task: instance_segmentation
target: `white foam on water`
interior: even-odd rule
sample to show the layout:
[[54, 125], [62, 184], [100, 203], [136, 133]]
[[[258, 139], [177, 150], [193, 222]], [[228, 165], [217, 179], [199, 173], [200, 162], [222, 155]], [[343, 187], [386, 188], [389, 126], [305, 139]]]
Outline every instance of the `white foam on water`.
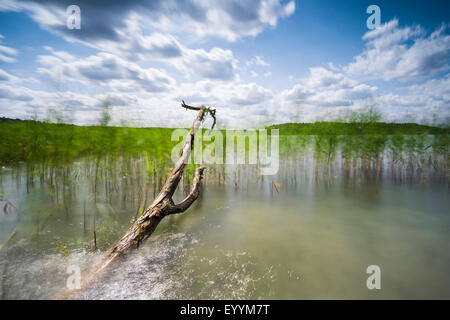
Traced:
[[[261, 276], [252, 269], [255, 264], [245, 251], [215, 250], [212, 256], [206, 244], [195, 236], [182, 233], [165, 233], [152, 237], [136, 251], [129, 254], [103, 277], [89, 287], [80, 298], [85, 299], [235, 299], [251, 297]], [[62, 252], [54, 253], [38, 252], [28, 241], [8, 249], [0, 254], [0, 299], [50, 299], [66, 287], [68, 277], [72, 275], [67, 272], [69, 266], [77, 266], [83, 271], [100, 259], [105, 252], [91, 252], [84, 249], [72, 250], [67, 258]]]
[[20, 246], [4, 252], [0, 256], [0, 272], [1, 276], [0, 295], [0, 299], [50, 299], [62, 289], [66, 287], [67, 279], [71, 274], [67, 272], [69, 266], [78, 266], [82, 271], [97, 260], [102, 256], [102, 252], [88, 252], [83, 249], [73, 252], [67, 257], [60, 253], [43, 254], [37, 253], [27, 246]]
[[148, 242], [139, 248], [137, 251], [127, 255], [125, 259], [100, 280], [96, 282], [88, 288], [82, 297], [84, 299], [163, 299], [172, 298], [172, 293], [178, 289], [179, 285], [176, 266], [181, 264], [186, 254], [186, 245], [191, 238], [182, 233], [174, 234], [163, 234], [150, 238]]

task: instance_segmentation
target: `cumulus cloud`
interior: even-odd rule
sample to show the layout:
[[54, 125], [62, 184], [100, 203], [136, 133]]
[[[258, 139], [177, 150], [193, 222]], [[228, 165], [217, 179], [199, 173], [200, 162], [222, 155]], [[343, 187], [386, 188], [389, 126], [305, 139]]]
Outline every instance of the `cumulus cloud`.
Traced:
[[96, 97], [99, 101], [100, 102], [100, 106], [103, 106], [105, 102], [106, 103], [110, 106], [125, 106], [130, 108], [133, 106], [137, 105], [139, 103], [139, 99], [137, 95], [133, 94], [122, 93], [108, 92], [110, 93], [96, 95]]
[[322, 67], [310, 68], [310, 73], [308, 77], [299, 80], [301, 81], [290, 89], [284, 90], [281, 94], [282, 99], [287, 101], [295, 105], [328, 106], [350, 106], [354, 105], [358, 102], [365, 101], [372, 99], [377, 88], [366, 84], [361, 84], [356, 81], [349, 78], [342, 73], [334, 72]]
[[[368, 32], [362, 37], [366, 44], [366, 49], [349, 64], [343, 67], [336, 67], [330, 61], [328, 68], [320, 67], [310, 68], [308, 76], [298, 80], [292, 88], [284, 90], [277, 99], [280, 103], [280, 119], [295, 119], [295, 121], [310, 121], [335, 118], [346, 110], [356, 110], [370, 106], [375, 106], [383, 113], [385, 121], [429, 121], [432, 114], [438, 115], [442, 122], [448, 121], [450, 104], [449, 95], [450, 77], [448, 73], [442, 78], [428, 79], [449, 69], [448, 63], [450, 44], [450, 36], [446, 35], [447, 25], [443, 25], [429, 35], [419, 26], [413, 27], [399, 27], [398, 21], [394, 19], [377, 29]], [[383, 80], [387, 81], [396, 80], [416, 80], [421, 81], [428, 78], [425, 82], [404, 87], [398, 87], [391, 92], [379, 93], [377, 87], [360, 81]]]
[[1, 69], [0, 70], [0, 81], [15, 82], [19, 81], [19, 78]]
[[6, 46], [2, 45], [2, 40], [4, 37], [4, 36], [0, 34], [0, 61], [3, 62], [8, 63], [12, 63], [16, 62], [16, 60], [15, 56], [17, 56], [18, 52], [16, 49]]
[[90, 38], [81, 42], [100, 50], [114, 53], [134, 61], [155, 60], [162, 60], [180, 57], [184, 48], [174, 36], [168, 33], [156, 31], [145, 32], [143, 28], [146, 22], [141, 20], [140, 15], [131, 12], [130, 16], [122, 21], [123, 26], [114, 30], [116, 36], [112, 37], [106, 36], [91, 40]]
[[[311, 68], [309, 76], [302, 79], [290, 89], [284, 90], [276, 100], [280, 102], [280, 112], [284, 119], [306, 122], [318, 120], [329, 120], [335, 118], [349, 110], [357, 110], [364, 109], [370, 106], [374, 106], [382, 113], [384, 121], [405, 122], [403, 121], [431, 122], [431, 117], [437, 117], [439, 122], [448, 122], [450, 114], [450, 73], [439, 79], [430, 79], [422, 83], [399, 88], [393, 92], [379, 93], [377, 87], [358, 82], [341, 73], [322, 68]], [[280, 117], [275, 121], [280, 122]]]
[[187, 101], [191, 101], [195, 104], [208, 104], [220, 106], [227, 108], [242, 108], [242, 106], [249, 106], [263, 103], [272, 98], [273, 94], [270, 90], [258, 85], [254, 83], [245, 83], [235, 82], [219, 83], [206, 80], [203, 81], [182, 83], [178, 90], [174, 91], [172, 96], [174, 101], [180, 101], [183, 99]]
[[370, 79], [378, 79], [391, 80], [395, 79], [404, 80], [408, 80], [418, 77], [432, 76], [440, 73], [449, 70], [450, 46], [450, 35], [446, 34], [448, 28], [445, 24], [433, 32], [429, 36], [420, 26], [414, 27], [400, 27], [397, 18], [376, 29], [368, 32], [363, 36], [363, 40], [366, 41], [366, 48], [363, 53], [355, 57], [354, 61], [342, 69], [350, 75]]
[[27, 102], [33, 100], [32, 91], [26, 88], [18, 88], [3, 84], [0, 84], [0, 99], [9, 100], [25, 101]]
[[[194, 41], [207, 37], [217, 37], [230, 41], [235, 41], [243, 37], [254, 36], [260, 33], [267, 27], [274, 27], [279, 19], [291, 15], [295, 9], [294, 1], [284, 4], [278, 0], [226, 1], [194, 1], [160, 0], [151, 1], [131, 0], [127, 2], [111, 0], [106, 8], [102, 2], [81, 0], [76, 3], [81, 9], [81, 30], [69, 30], [66, 26], [66, 7], [72, 3], [68, 1], [50, 0], [45, 2], [32, 0], [25, 1], [5, 0], [0, 7], [3, 11], [23, 11], [44, 28], [62, 36], [69, 41], [78, 41], [104, 52], [110, 53], [132, 62], [155, 61], [162, 62], [174, 67], [188, 76], [194, 76], [202, 79], [235, 80], [237, 61], [230, 50], [215, 48], [209, 50], [191, 49], [180, 43], [177, 38]], [[121, 82], [122, 86], [129, 87], [132, 83]], [[259, 56], [256, 63], [265, 63]], [[12, 62], [11, 58], [5, 58]]]
[[[277, 92], [252, 82], [241, 82], [239, 71], [248, 71], [251, 77], [271, 77], [270, 64], [259, 54], [241, 65], [231, 50], [214, 47], [193, 49], [181, 43], [192, 41], [186, 33], [193, 34], [196, 40], [211, 36], [231, 41], [259, 34], [264, 28], [275, 26], [280, 18], [291, 15], [295, 8], [294, 1], [284, 4], [276, 0], [212, 2], [202, 1], [189, 2], [179, 1], [109, 1], [107, 9], [96, 2], [79, 2], [82, 14], [82, 30], [68, 30], [65, 26], [65, 7], [69, 4], [62, 1], [26, 1], [4, 0], [0, 5], [0, 10], [25, 11], [42, 26], [70, 41], [78, 41], [100, 50], [86, 57], [77, 56], [68, 52], [46, 47], [48, 54], [38, 56], [38, 73], [58, 83], [80, 83], [89, 90], [50, 92], [30, 89], [21, 85], [25, 80], [0, 68], [0, 114], [25, 118], [34, 113], [44, 115], [47, 109], [62, 106], [72, 114], [73, 123], [82, 124], [96, 123], [103, 103], [108, 102], [115, 121], [124, 120], [133, 125], [152, 126], [188, 126], [192, 118], [179, 110], [181, 99], [195, 105], [204, 104], [218, 108], [219, 125], [234, 128], [249, 128], [271, 123], [332, 119], [345, 110], [354, 110], [370, 105], [379, 106], [386, 120], [395, 121], [411, 118], [411, 114], [448, 116], [450, 101], [450, 79], [448, 74], [435, 79], [428, 78], [448, 70], [449, 42], [446, 24], [428, 35], [421, 27], [399, 27], [397, 19], [363, 35], [366, 48], [345, 67], [336, 67], [331, 61], [327, 67], [311, 67], [307, 77], [290, 79], [296, 83], [289, 88]], [[393, 80], [419, 80], [423, 82], [381, 94], [372, 79]], [[12, 48], [0, 46], [0, 61], [5, 56], [12, 63], [18, 52]], [[172, 71], [181, 76], [175, 81]]]
[[403, 88], [404, 93], [391, 93], [380, 95], [377, 99], [378, 103], [383, 105], [387, 108], [400, 108], [404, 109], [417, 108], [421, 108], [420, 113], [426, 114], [432, 110], [436, 111], [439, 110], [443, 113], [448, 115], [450, 111], [450, 74], [447, 74], [446, 77], [439, 79], [431, 79], [421, 84], [411, 85]]
[[168, 98], [173, 105], [178, 105], [180, 100], [185, 100], [195, 105], [203, 104], [215, 106], [220, 114], [218, 125], [233, 128], [252, 128], [268, 124], [270, 119], [269, 110], [274, 108], [274, 100], [275, 94], [270, 90], [254, 83], [243, 83], [239, 81], [229, 82], [214, 82], [210, 80], [182, 83], [179, 87], [170, 94]]
[[39, 73], [47, 76], [51, 79], [58, 82], [65, 81], [74, 81], [93, 86], [105, 86], [122, 91], [137, 91], [144, 90], [148, 92], [157, 92], [166, 91], [175, 82], [165, 71], [152, 68], [143, 68], [136, 64], [118, 57], [112, 54], [103, 52], [82, 59], [65, 52], [52, 51], [52, 55], [42, 55], [37, 58], [42, 67], [38, 68]]
[[127, 118], [125, 110], [134, 108], [134, 104], [139, 103], [136, 96], [124, 93], [112, 93], [91, 95], [83, 93], [77, 93], [69, 91], [50, 92], [41, 90], [30, 89], [21, 85], [0, 82], [0, 114], [15, 118], [28, 119], [35, 116], [40, 120], [44, 120], [48, 115], [49, 110], [55, 110], [64, 115], [64, 120], [77, 124], [84, 125], [88, 125], [98, 123], [103, 104], [107, 101], [113, 110], [119, 109], [119, 113], [116, 114], [117, 119]]
[[258, 71], [262, 72], [262, 73], [266, 78], [272, 75], [271, 71], [265, 71], [261, 69], [270, 67], [270, 64], [263, 59], [263, 57], [259, 56], [255, 56], [255, 57], [245, 62], [245, 66], [244, 70], [248, 70], [249, 73], [252, 78], [256, 78], [260, 75], [256, 71], [251, 69], [256, 67], [256, 69], [260, 68], [259, 69]]
[[269, 67], [270, 65], [268, 62], [264, 61], [264, 59], [260, 56], [255, 56], [253, 59], [246, 61], [246, 66], [249, 67], [254, 66], [252, 65], [264, 67]]
[[[104, 2], [83, 0], [78, 0], [77, 5], [81, 8], [82, 22], [81, 29], [75, 32], [66, 28], [65, 8], [73, 2], [68, 1], [54, 0], [43, 1], [35, 0], [4, 0], [0, 6], [0, 10], [25, 11], [37, 22], [43, 27], [53, 32], [63, 35], [66, 39], [86, 42], [94, 46], [96, 41], [103, 40], [117, 41], [126, 40], [121, 32], [127, 28], [126, 21], [132, 17], [145, 27], [145, 32], [150, 33], [156, 32], [183, 35], [195, 35], [196, 38], [217, 37], [230, 41], [235, 41], [243, 37], [254, 36], [262, 32], [266, 27], [275, 27], [279, 19], [291, 15], [295, 10], [295, 1], [290, 1], [283, 5], [280, 0], [259, 0], [243, 1], [239, 0], [223, 1], [219, 0], [213, 1], [154, 0], [150, 1], [134, 0], [123, 1], [115, 0], [109, 0], [106, 8]], [[134, 38], [129, 41], [135, 43]], [[137, 34], [138, 38], [142, 34]]]
[[[42, 119], [47, 113], [49, 109], [55, 109], [66, 114], [67, 120], [77, 124], [95, 124], [99, 119], [102, 106], [108, 102], [116, 125], [123, 120], [131, 125], [146, 126], [168, 126], [177, 127], [189, 125], [192, 119], [183, 112], [179, 106], [181, 99], [195, 105], [205, 104], [217, 107], [220, 111], [220, 119], [218, 125], [233, 128], [249, 128], [269, 123], [269, 110], [272, 106], [274, 95], [272, 91], [253, 83], [243, 83], [237, 80], [227, 82], [210, 80], [203, 80], [194, 82], [185, 82], [175, 86], [170, 86], [166, 91], [160, 92], [156, 95], [146, 90], [140, 90], [127, 92], [118, 90], [114, 84], [107, 82], [101, 88], [105, 93], [93, 94], [65, 91], [51, 92], [30, 89], [10, 81], [0, 81], [0, 113], [10, 117], [29, 118], [36, 114]], [[81, 82], [91, 85], [91, 81], [104, 81], [103, 78], [92, 77], [83, 73], [84, 64], [79, 66], [79, 61], [76, 57], [55, 52], [54, 55], [40, 58], [57, 67], [57, 72], [51, 72], [56, 78], [59, 71], [65, 79], [77, 79]], [[100, 56], [96, 55], [94, 59], [88, 59], [87, 66], [96, 70], [98, 64], [96, 59]], [[67, 60], [62, 63], [52, 59], [60, 59], [57, 55]], [[7, 77], [16, 77], [8, 73]], [[109, 76], [114, 77], [115, 73]], [[116, 80], [122, 82], [125, 80]]]
[[184, 49], [182, 57], [173, 61], [173, 65], [179, 70], [187, 74], [192, 74], [202, 78], [221, 80], [233, 80], [236, 75], [236, 66], [238, 61], [234, 57], [232, 51], [218, 48], [214, 48], [208, 51], [201, 49], [192, 50], [188, 49]]
[[[49, 108], [61, 108], [72, 113], [72, 122], [79, 124], [93, 124], [98, 121], [102, 104], [108, 101], [116, 124], [123, 120], [131, 125], [150, 126], [169, 126], [173, 127], [188, 126], [192, 118], [180, 111], [179, 103], [183, 99], [194, 105], [206, 104], [217, 107], [219, 116], [219, 126], [231, 128], [253, 128], [272, 123], [322, 120], [335, 118], [347, 110], [356, 110], [371, 105], [377, 106], [383, 114], [385, 121], [430, 121], [434, 114], [442, 121], [448, 120], [450, 100], [450, 75], [440, 79], [431, 79], [422, 84], [411, 85], [403, 88], [402, 92], [382, 94], [376, 92], [376, 88], [360, 82], [349, 87], [349, 79], [333, 74], [332, 78], [340, 81], [324, 81], [331, 76], [326, 72], [316, 70], [290, 89], [277, 93], [254, 83], [230, 82], [219, 82], [208, 80], [181, 83], [156, 96], [149, 92], [130, 92], [108, 91], [104, 93], [92, 95], [67, 91], [63, 92], [48, 92], [29, 89], [25, 87], [7, 82], [0, 82], [0, 113], [13, 117], [27, 118], [36, 113], [43, 117]], [[321, 86], [312, 85], [321, 82]]]

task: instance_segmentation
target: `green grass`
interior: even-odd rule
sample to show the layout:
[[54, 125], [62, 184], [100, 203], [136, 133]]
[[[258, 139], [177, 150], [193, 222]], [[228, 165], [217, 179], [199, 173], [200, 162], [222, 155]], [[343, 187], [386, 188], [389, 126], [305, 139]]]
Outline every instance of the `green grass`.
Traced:
[[132, 156], [147, 151], [151, 156], [162, 157], [170, 157], [170, 151], [177, 142], [172, 142], [170, 138], [172, 129], [166, 128], [140, 128], [118, 127], [88, 126], [78, 126], [67, 124], [56, 124], [26, 120], [24, 121], [0, 121], [0, 163], [11, 163], [21, 161], [70, 161], [83, 156], [122, 155]]
[[[172, 128], [139, 128], [95, 126], [79, 126], [67, 124], [58, 124], [28, 120], [15, 120], [0, 118], [0, 164], [11, 164], [22, 161], [31, 162], [41, 161], [52, 162], [67, 162], [85, 156], [121, 155], [128, 156], [135, 156], [145, 152], [153, 159], [170, 159], [171, 150], [179, 141], [171, 141]], [[316, 122], [303, 124], [295, 123], [280, 124], [267, 127], [269, 129], [278, 128], [281, 135], [311, 136], [364, 135], [442, 135], [446, 137], [440, 145], [444, 144], [444, 150], [448, 145], [448, 136], [450, 129], [420, 125], [411, 123], [405, 124], [373, 122], [364, 123], [360, 122]]]

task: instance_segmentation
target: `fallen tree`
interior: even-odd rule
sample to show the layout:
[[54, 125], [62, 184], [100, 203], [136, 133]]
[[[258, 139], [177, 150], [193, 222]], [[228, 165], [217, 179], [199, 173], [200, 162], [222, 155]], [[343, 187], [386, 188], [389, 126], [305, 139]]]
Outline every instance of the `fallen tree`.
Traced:
[[132, 249], [135, 249], [152, 234], [162, 219], [169, 215], [181, 213], [187, 210], [198, 197], [200, 193], [200, 183], [203, 177], [204, 167], [200, 167], [196, 169], [191, 189], [186, 198], [179, 203], [175, 204], [172, 197], [181, 179], [187, 163], [194, 146], [194, 137], [202, 122], [207, 114], [211, 115], [213, 119], [212, 130], [216, 122], [215, 114], [216, 110], [204, 106], [196, 107], [186, 105], [183, 100], [181, 106], [186, 109], [199, 111], [187, 136], [179, 158], [158, 195], [152, 203], [134, 223], [127, 232], [105, 255], [102, 259], [82, 275], [80, 289], [71, 290], [67, 289], [59, 293], [55, 298], [58, 299], [77, 299], [93, 282], [98, 280], [111, 266]]

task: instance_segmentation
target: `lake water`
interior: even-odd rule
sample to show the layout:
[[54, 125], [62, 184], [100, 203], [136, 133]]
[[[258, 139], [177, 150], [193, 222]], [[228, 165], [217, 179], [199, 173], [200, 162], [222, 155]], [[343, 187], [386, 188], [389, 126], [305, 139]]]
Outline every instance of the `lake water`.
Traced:
[[[427, 163], [402, 161], [402, 166], [385, 152], [381, 158], [370, 159], [359, 157], [346, 162], [339, 151], [325, 161], [318, 159], [314, 149], [305, 148], [300, 151], [283, 156], [278, 175], [261, 177], [254, 166], [221, 167], [211, 168], [206, 174], [201, 196], [185, 214], [165, 218], [147, 242], [99, 281], [87, 289], [82, 298], [93, 299], [386, 299], [450, 298], [450, 211], [448, 159], [439, 154]], [[52, 297], [66, 286], [68, 266], [78, 266], [83, 270], [99, 259], [126, 231], [142, 207], [149, 205], [166, 172], [145, 172], [145, 158], [122, 160], [105, 160], [98, 165], [92, 158], [68, 165], [41, 164], [3, 168], [1, 172], [2, 210], [0, 218], [0, 242], [6, 243], [0, 252], [0, 299], [46, 299]], [[366, 268], [375, 264], [381, 268], [381, 290], [368, 290]], [[174, 199], [179, 201], [185, 193], [180, 187]], [[66, 257], [57, 242], [69, 253]], [[96, 232], [96, 245], [93, 234], [94, 228]]]

